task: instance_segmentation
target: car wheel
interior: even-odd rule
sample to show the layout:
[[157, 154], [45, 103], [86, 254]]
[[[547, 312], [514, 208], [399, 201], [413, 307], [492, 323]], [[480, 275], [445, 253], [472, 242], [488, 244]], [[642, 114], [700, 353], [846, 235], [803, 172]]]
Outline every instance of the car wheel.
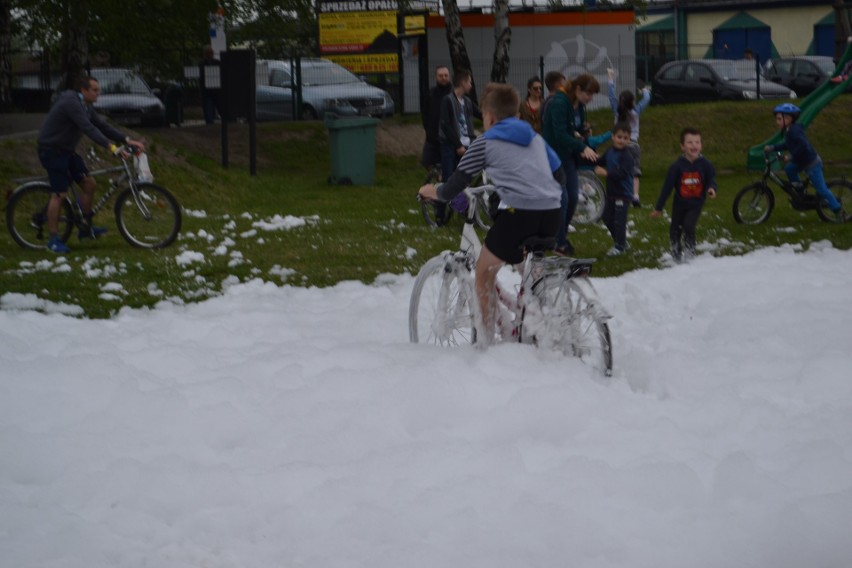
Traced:
[[316, 110], [306, 104], [304, 107], [303, 105], [301, 116], [302, 120], [316, 120], [318, 117]]

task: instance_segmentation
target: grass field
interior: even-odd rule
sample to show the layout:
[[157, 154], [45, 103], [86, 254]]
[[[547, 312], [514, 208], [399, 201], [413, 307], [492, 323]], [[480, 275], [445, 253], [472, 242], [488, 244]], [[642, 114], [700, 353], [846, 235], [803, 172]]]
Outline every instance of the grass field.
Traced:
[[[330, 173], [327, 129], [321, 122], [260, 124], [258, 130], [258, 176], [249, 176], [245, 126], [231, 127], [231, 168], [221, 168], [218, 130], [165, 129], [140, 132], [149, 140], [150, 162], [158, 183], [172, 190], [186, 210], [180, 239], [170, 248], [156, 252], [132, 249], [117, 233], [110, 206], [97, 219], [113, 231], [98, 242], [71, 241], [72, 253], [60, 259], [44, 251], [21, 250], [9, 237], [5, 224], [5, 205], [0, 230], [0, 293], [26, 294], [33, 309], [39, 309], [43, 300], [80, 306], [88, 317], [110, 317], [122, 308], [152, 306], [163, 300], [179, 303], [197, 301], [215, 295], [231, 283], [256, 278], [300, 286], [328, 286], [344, 280], [374, 281], [380, 273], [415, 273], [426, 258], [456, 245], [458, 225], [431, 231], [423, 222], [414, 195], [424, 176], [416, 155], [377, 155], [374, 187], [330, 186], [326, 181]], [[815, 241], [830, 241], [836, 248], [852, 248], [852, 226], [821, 223], [815, 212], [796, 213], [779, 193], [772, 218], [762, 226], [737, 226], [730, 211], [735, 192], [759, 176], [745, 170], [747, 149], [775, 133], [770, 102], [721, 103], [651, 107], [642, 114], [642, 198], [646, 208], [630, 210], [631, 254], [612, 259], [602, 256], [612, 243], [603, 226], [581, 227], [571, 237], [579, 255], [601, 258], [594, 271], [599, 278], [642, 268], [658, 268], [668, 245], [668, 221], [647, 216], [669, 164], [680, 154], [678, 136], [684, 125], [702, 129], [705, 155], [716, 165], [720, 197], [707, 203], [698, 227], [699, 249], [715, 255], [738, 255], [760, 247], [794, 243], [806, 249]], [[847, 94], [822, 111], [809, 129], [809, 136], [825, 160], [826, 178], [852, 176], [852, 98]], [[15, 187], [15, 179], [42, 174], [35, 157], [34, 140], [18, 139], [0, 142], [0, 187], [4, 194]], [[419, 135], [419, 117], [392, 118], [392, 125]], [[590, 117], [598, 132], [607, 128], [612, 118], [608, 111], [595, 111]]]

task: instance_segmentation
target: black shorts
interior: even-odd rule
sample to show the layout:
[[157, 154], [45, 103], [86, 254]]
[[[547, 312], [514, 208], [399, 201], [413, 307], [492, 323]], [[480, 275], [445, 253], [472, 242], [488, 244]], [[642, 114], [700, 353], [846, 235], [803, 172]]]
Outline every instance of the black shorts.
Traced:
[[530, 237], [536, 236], [547, 238], [554, 238], [560, 226], [560, 208], [548, 210], [527, 210], [507, 209], [499, 210], [492, 226], [485, 238], [485, 246], [498, 258], [509, 264], [518, 264], [524, 259], [523, 243]]
[[84, 161], [77, 153], [67, 152], [41, 147], [38, 151], [38, 155], [42, 164], [47, 171], [52, 193], [66, 193], [72, 182], [80, 183], [89, 173]]

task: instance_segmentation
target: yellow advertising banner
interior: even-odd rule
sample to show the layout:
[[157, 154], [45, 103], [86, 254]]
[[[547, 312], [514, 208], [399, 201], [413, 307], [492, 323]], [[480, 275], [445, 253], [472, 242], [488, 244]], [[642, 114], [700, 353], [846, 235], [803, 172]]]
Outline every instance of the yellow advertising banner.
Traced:
[[377, 12], [336, 12], [319, 14], [319, 41], [321, 54], [361, 53], [367, 51], [390, 51], [383, 48], [388, 39], [394, 39], [397, 35], [397, 11], [379, 11]]
[[357, 74], [378, 73], [398, 73], [398, 54], [386, 54], [339, 55], [328, 55], [324, 57], [344, 67]]

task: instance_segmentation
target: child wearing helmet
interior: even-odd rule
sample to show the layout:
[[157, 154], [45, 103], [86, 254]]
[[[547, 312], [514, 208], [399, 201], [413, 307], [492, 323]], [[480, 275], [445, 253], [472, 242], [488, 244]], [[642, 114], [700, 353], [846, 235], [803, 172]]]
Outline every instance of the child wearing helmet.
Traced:
[[802, 170], [807, 174], [819, 196], [828, 204], [829, 208], [835, 215], [838, 222], [845, 222], [845, 214], [840, 203], [827, 187], [824, 177], [821, 158], [808, 140], [803, 127], [796, 122], [801, 111], [797, 106], [791, 103], [784, 103], [773, 108], [776, 124], [781, 130], [785, 140], [779, 144], [764, 146], [764, 152], [785, 151], [790, 153], [784, 157], [786, 162], [785, 171], [790, 181], [797, 184], [801, 181], [799, 175]]

